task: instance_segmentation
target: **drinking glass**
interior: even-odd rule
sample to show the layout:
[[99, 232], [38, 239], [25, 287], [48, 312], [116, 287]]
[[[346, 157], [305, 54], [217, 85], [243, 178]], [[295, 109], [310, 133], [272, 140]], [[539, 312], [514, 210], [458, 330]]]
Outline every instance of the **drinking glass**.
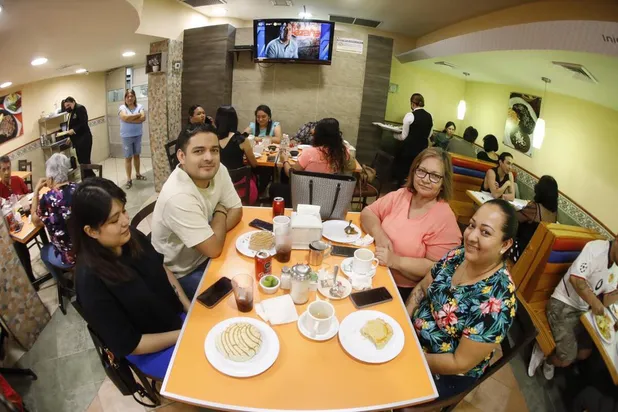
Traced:
[[275, 259], [280, 262], [283, 263], [289, 262], [291, 257], [292, 244], [291, 231], [291, 219], [286, 216], [276, 216], [273, 220], [273, 229], [275, 237], [275, 248], [276, 252]]
[[237, 307], [240, 312], [249, 312], [253, 309], [253, 305], [254, 297], [253, 298], [254, 290], [253, 277], [248, 274], [240, 274], [233, 277], [232, 282], [233, 291], [237, 306]]

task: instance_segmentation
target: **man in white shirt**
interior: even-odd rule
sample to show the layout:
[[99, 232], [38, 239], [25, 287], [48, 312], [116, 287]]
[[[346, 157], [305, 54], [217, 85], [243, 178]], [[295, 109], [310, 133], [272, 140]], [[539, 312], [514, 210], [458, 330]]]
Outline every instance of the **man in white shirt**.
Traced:
[[[581, 323], [580, 316], [591, 309], [595, 315], [603, 315], [607, 307], [618, 302], [618, 245], [618, 237], [613, 241], [598, 240], [587, 243], [562, 280], [556, 288], [546, 307], [548, 321], [556, 344], [555, 352], [543, 363], [543, 373], [548, 380], [553, 378], [555, 366], [566, 367], [578, 360], [584, 360], [590, 356], [593, 346], [591, 339]], [[537, 343], [533, 351], [528, 370], [528, 375], [533, 376], [535, 371], [543, 361], [544, 355]]]
[[221, 254], [227, 233], [239, 223], [242, 217], [242, 204], [225, 166], [220, 163], [220, 148], [215, 127], [204, 123], [193, 130], [182, 133], [177, 142], [177, 156], [180, 163], [171, 174], [161, 190], [153, 214], [152, 242], [155, 249], [164, 256], [164, 264], [175, 274], [188, 297], [192, 298], [197, 290], [208, 259], [217, 257]]

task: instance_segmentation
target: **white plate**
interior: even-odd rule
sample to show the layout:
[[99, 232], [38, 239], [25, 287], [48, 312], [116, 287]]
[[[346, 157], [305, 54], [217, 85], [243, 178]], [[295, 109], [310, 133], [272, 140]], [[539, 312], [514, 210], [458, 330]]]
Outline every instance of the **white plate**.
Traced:
[[330, 330], [326, 334], [312, 336], [310, 332], [305, 328], [304, 323], [304, 319], [307, 315], [307, 312], [303, 312], [303, 314], [298, 318], [297, 325], [301, 334], [309, 339], [317, 341], [325, 341], [330, 339], [334, 337], [337, 333], [339, 329], [339, 322], [337, 318], [333, 316], [333, 318]]
[[[405, 337], [401, 326], [391, 317], [381, 312], [370, 310], [361, 310], [350, 314], [342, 321], [339, 330], [339, 339], [345, 351], [353, 357], [361, 361], [369, 363], [384, 363], [393, 359], [402, 351], [405, 341]], [[381, 318], [391, 326], [393, 330], [393, 336], [383, 349], [377, 349], [373, 343], [362, 335], [360, 331], [367, 321], [377, 318]]]
[[341, 220], [330, 220], [323, 223], [323, 236], [329, 240], [340, 243], [353, 243], [358, 240], [361, 236], [361, 229], [353, 223], [352, 226], [357, 232], [356, 234], [352, 235], [347, 235], [343, 230], [348, 226], [349, 222]]
[[331, 295], [330, 291], [330, 287], [321, 287], [321, 280], [318, 281], [318, 291], [324, 296], [330, 299], [335, 300], [341, 300], [347, 298], [350, 294], [352, 290], [352, 286], [349, 280], [345, 278], [337, 276], [337, 282], [341, 282], [341, 286], [344, 290], [344, 294], [340, 297]]
[[311, 145], [306, 144], [302, 144], [297, 146], [297, 147], [299, 150], [303, 150], [305, 149], [310, 148], [313, 146]]
[[[206, 338], [204, 346], [206, 356], [211, 365], [220, 372], [229, 376], [236, 377], [249, 377], [258, 375], [262, 373], [272, 366], [278, 356], [280, 348], [279, 338], [273, 329], [265, 323], [256, 319], [245, 317], [235, 317], [223, 321], [214, 326], [209, 332]], [[262, 335], [262, 344], [259, 351], [254, 358], [246, 362], [236, 362], [228, 359], [220, 353], [216, 346], [216, 339], [228, 326], [240, 322], [249, 323], [258, 328]]]
[[263, 155], [260, 153], [259, 153], [254, 152], [254, 156], [255, 158], [259, 158]]
[[614, 341], [615, 335], [614, 326], [614, 321], [610, 314], [606, 312], [605, 316], [607, 316], [610, 320], [610, 328], [609, 326], [611, 336], [609, 340], [603, 336], [599, 328], [596, 319], [596, 317], [593, 313], [593, 322], [599, 336], [605, 343], [610, 344]]
[[353, 259], [355, 259], [351, 257], [343, 260], [341, 265], [340, 267], [344, 274], [349, 278], [358, 277], [367, 278], [371, 278], [375, 277], [376, 269], [371, 269], [369, 273], [365, 275], [361, 275], [356, 273], [357, 272], [353, 272], [352, 267]]
[[[3, 101], [3, 105], [6, 111], [7, 110], [9, 113], [14, 114], [18, 114], [22, 112], [22, 106], [20, 101], [20, 106], [17, 111], [12, 111], [8, 106], [8, 99], [11, 94], [8, 95], [6, 95]], [[21, 97], [20, 95], [20, 99], [21, 101]]]
[[[255, 257], [256, 251], [249, 248], [249, 243], [251, 235], [261, 231], [253, 231], [242, 234], [238, 237], [235, 244], [237, 251], [246, 256], [251, 258]], [[274, 246], [269, 251], [273, 257], [276, 253], [276, 250]]]

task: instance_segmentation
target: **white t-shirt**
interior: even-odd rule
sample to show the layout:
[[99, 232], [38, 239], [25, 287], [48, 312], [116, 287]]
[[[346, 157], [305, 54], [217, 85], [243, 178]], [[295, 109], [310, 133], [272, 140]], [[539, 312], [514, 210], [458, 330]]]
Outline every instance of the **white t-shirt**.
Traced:
[[608, 293], [616, 290], [618, 283], [618, 266], [614, 265], [608, 269], [610, 241], [596, 240], [587, 243], [580, 254], [571, 266], [553, 293], [552, 297], [582, 311], [587, 311], [589, 308], [589, 304], [581, 298], [569, 280], [570, 276], [575, 276], [584, 279], [592, 290], [597, 296], [603, 293]]
[[152, 243], [155, 249], [164, 256], [164, 263], [179, 278], [189, 273], [208, 258], [193, 248], [197, 245], [211, 237], [214, 233], [210, 225], [215, 207], [220, 203], [228, 209], [242, 207], [241, 201], [235, 189], [225, 165], [221, 164], [219, 169], [207, 189], [201, 189], [197, 187], [186, 172], [178, 166], [171, 174], [163, 186], [154, 209], [152, 223]]

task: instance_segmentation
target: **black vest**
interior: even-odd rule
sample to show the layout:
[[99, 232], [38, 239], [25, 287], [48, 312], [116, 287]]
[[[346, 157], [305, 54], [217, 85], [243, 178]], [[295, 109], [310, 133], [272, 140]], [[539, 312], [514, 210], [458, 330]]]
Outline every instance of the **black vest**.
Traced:
[[410, 124], [407, 138], [404, 141], [403, 148], [404, 156], [415, 157], [422, 151], [428, 147], [428, 141], [430, 133], [433, 127], [433, 122], [431, 114], [421, 108], [413, 111], [414, 121]]

